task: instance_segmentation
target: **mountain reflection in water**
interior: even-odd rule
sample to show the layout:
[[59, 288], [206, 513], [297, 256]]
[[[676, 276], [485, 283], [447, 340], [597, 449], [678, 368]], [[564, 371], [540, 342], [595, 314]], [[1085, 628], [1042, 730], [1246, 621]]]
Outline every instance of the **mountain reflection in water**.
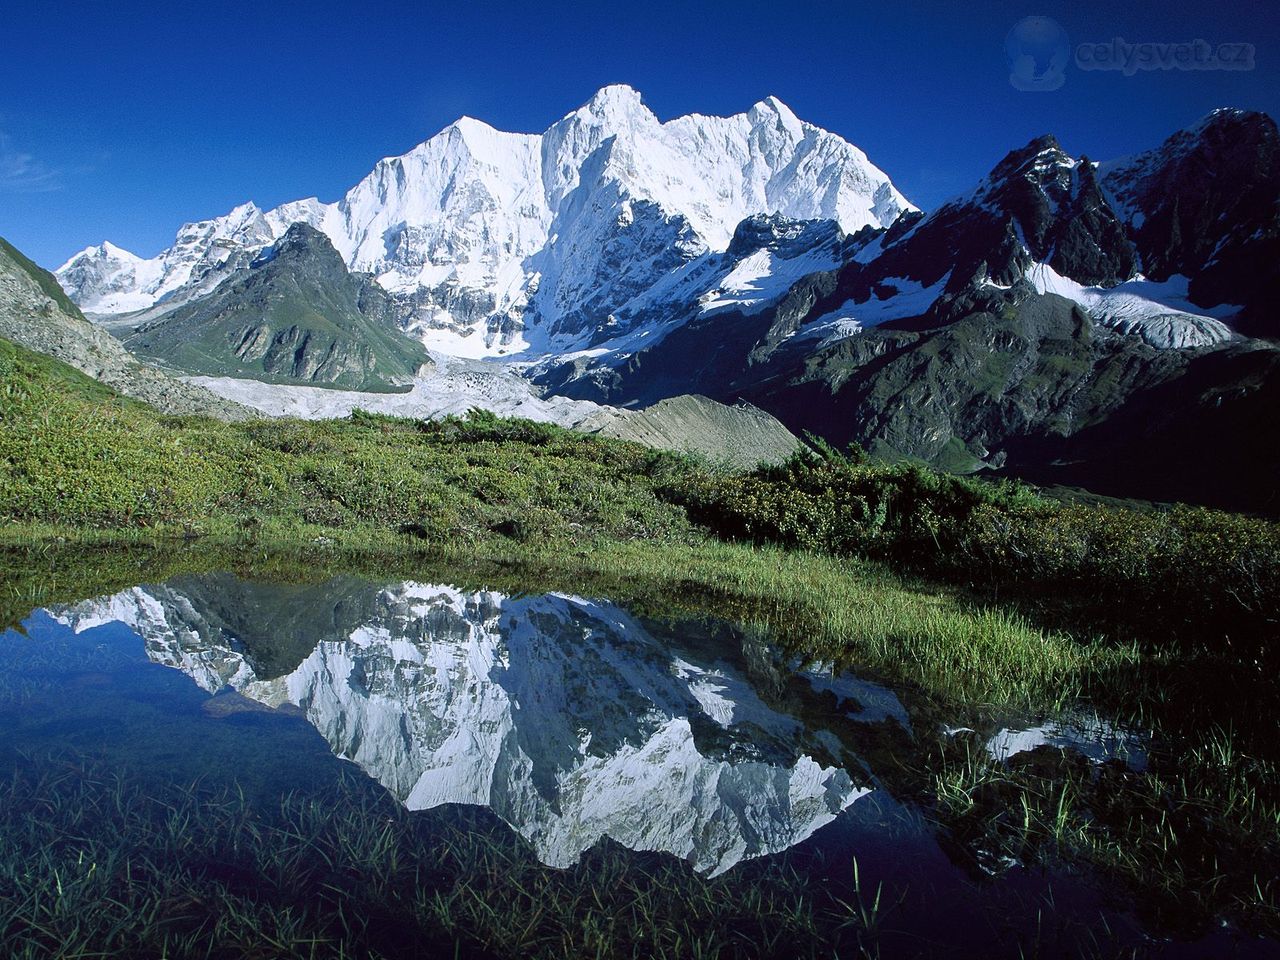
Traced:
[[[295, 593], [289, 601], [242, 595], [251, 586], [216, 577], [132, 589], [54, 613], [78, 632], [106, 622], [124, 622], [142, 636], [151, 660], [181, 669], [210, 693], [228, 688], [270, 707], [296, 703], [340, 757], [355, 762], [412, 810], [454, 803], [485, 805], [527, 839], [545, 864], [566, 867], [606, 836], [634, 850], [674, 853], [705, 873], [719, 874], [745, 859], [780, 852], [802, 841], [873, 789], [875, 782], [839, 728], [859, 723], [905, 726], [907, 714], [891, 690], [865, 681], [844, 680], [835, 696], [840, 709], [808, 722], [795, 694], [776, 689], [798, 683], [811, 700], [826, 703], [833, 695], [833, 680], [816, 672], [751, 680], [750, 636], [733, 645], [685, 642], [607, 602], [556, 594], [522, 597], [411, 582], [385, 586], [350, 584], [332, 593]], [[314, 646], [294, 666], [268, 678], [256, 665], [248, 634], [284, 617], [300, 653], [309, 632]], [[766, 702], [756, 688], [775, 688]]]

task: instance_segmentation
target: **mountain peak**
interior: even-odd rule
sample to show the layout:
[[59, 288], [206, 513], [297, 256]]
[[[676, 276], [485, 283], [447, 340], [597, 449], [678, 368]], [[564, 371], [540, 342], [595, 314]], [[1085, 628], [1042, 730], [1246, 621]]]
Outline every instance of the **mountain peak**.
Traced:
[[292, 223], [282, 237], [248, 265], [235, 270], [206, 296], [183, 303], [135, 329], [125, 340], [132, 353], [166, 361], [181, 369], [217, 376], [243, 376], [344, 387], [357, 390], [378, 389], [410, 382], [427, 356], [421, 345], [393, 328], [387, 294], [370, 277], [350, 273], [328, 236], [307, 223]]
[[780, 115], [787, 116], [785, 115], [795, 116], [794, 112], [782, 101], [776, 95], [769, 95], [754, 104], [752, 109], [763, 112], [768, 111]]
[[483, 132], [485, 133], [496, 132], [495, 128], [481, 120], [472, 117], [464, 114], [451, 124], [449, 128], [457, 130], [465, 135], [468, 132]]
[[769, 123], [774, 123], [791, 134], [797, 140], [803, 138], [803, 124], [791, 109], [776, 96], [770, 95], [753, 105], [748, 115], [754, 124]]
[[1009, 156], [1033, 157], [1053, 152], [1064, 154], [1059, 140], [1052, 133], [1047, 133], [1034, 138], [1020, 149], [1011, 152]]
[[[1228, 141], [1241, 136], [1251, 136], [1266, 139], [1275, 139], [1278, 133], [1275, 121], [1265, 112], [1223, 107], [1215, 109], [1179, 133], [1184, 136], [1188, 136], [1194, 140], [1210, 139]], [[1180, 134], [1175, 134], [1171, 139], [1177, 138]]]
[[[444, 130], [440, 136], [453, 137], [460, 141], [473, 156], [491, 160], [509, 148], [508, 144], [529, 135], [508, 133], [498, 130], [489, 124], [469, 116], [464, 115]], [[418, 149], [426, 148], [430, 141]]]
[[104, 256], [130, 260], [139, 260], [140, 258], [131, 252], [104, 240], [98, 248]]
[[1255, 122], [1271, 120], [1269, 116], [1264, 112], [1232, 107], [1220, 107], [1214, 109], [1204, 116], [1194, 127], [1199, 128], [1211, 123], [1232, 122]]
[[72, 263], [79, 259], [117, 261], [125, 263], [141, 262], [141, 258], [131, 252], [104, 240], [102, 243], [87, 247], [72, 256], [59, 270], [65, 269]]
[[260, 208], [252, 201], [248, 201], [233, 208], [223, 219], [238, 223], [242, 223], [253, 218], [261, 213]]
[[595, 92], [586, 105], [638, 105], [642, 103], [642, 96], [636, 89], [627, 84], [619, 83], [604, 86]]
[[988, 179], [990, 183], [998, 184], [1013, 177], [1033, 175], [1038, 180], [1055, 171], [1074, 168], [1076, 161], [1064, 152], [1057, 138], [1051, 134], [1044, 134], [1033, 139], [1024, 146], [1009, 152], [993, 169]]
[[304, 222], [297, 222], [290, 225], [282, 237], [270, 249], [275, 254], [271, 259], [298, 256], [316, 256], [329, 261], [341, 272], [345, 272], [345, 265], [329, 237], [321, 231]]
[[611, 126], [636, 118], [656, 119], [643, 102], [642, 96], [637, 90], [626, 84], [611, 84], [601, 88], [582, 106], [571, 113], [569, 117], [585, 118], [584, 116], [603, 121]]

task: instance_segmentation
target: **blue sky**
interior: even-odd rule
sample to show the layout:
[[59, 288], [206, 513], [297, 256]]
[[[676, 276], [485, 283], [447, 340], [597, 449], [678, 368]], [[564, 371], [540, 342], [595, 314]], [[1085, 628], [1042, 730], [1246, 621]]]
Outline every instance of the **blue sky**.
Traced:
[[[728, 115], [774, 93], [804, 118], [859, 144], [912, 200], [927, 208], [973, 184], [1008, 150], [1044, 132], [1056, 133], [1069, 151], [1101, 159], [1142, 150], [1219, 105], [1241, 106], [1280, 115], [1280, 6], [1273, 2], [1206, 3], [990, 2], [673, 3], [662, 0], [640, 4], [429, 2], [296, 3], [289, 0], [207, 3], [54, 2], [6, 5], [0, 18], [0, 233], [47, 267], [104, 238], [147, 256], [167, 245], [181, 222], [220, 215], [247, 198], [267, 207], [309, 195], [335, 200], [381, 157], [404, 152], [464, 113], [509, 130], [540, 131], [609, 82], [629, 83], [662, 120], [692, 111]], [[1250, 71], [1084, 71], [1069, 63], [1063, 87], [1051, 92], [1023, 92], [1011, 86], [1003, 44], [1012, 25], [1030, 14], [1056, 19], [1074, 45], [1102, 41], [1252, 43], [1256, 66]]]

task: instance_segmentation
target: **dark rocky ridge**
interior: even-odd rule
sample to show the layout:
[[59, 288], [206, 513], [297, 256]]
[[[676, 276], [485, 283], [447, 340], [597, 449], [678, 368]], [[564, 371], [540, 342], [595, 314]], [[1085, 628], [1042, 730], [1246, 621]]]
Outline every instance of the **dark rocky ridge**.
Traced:
[[[1170, 498], [1280, 514], [1280, 381], [1280, 349], [1264, 342], [1243, 340], [1193, 349], [1158, 349], [1100, 324], [1073, 302], [1037, 291], [1027, 280], [1027, 269], [1040, 262], [1084, 285], [1113, 286], [1144, 270], [1156, 281], [1184, 272], [1195, 304], [1243, 304], [1238, 321], [1247, 332], [1273, 331], [1277, 256], [1268, 254], [1280, 233], [1280, 157], [1274, 123], [1264, 115], [1221, 111], [1141, 157], [1101, 167], [1068, 157], [1053, 137], [1039, 138], [1007, 155], [972, 193], [925, 215], [906, 215], [887, 230], [864, 230], [848, 241], [844, 266], [802, 278], [775, 305], [756, 315], [736, 311], [696, 316], [654, 345], [609, 366], [578, 362], [547, 366], [541, 378], [558, 393], [613, 403], [649, 403], [678, 392], [699, 391], [723, 402], [748, 401], [775, 415], [796, 433], [808, 430], [840, 445], [853, 440], [887, 456], [919, 459], [952, 469], [998, 468], [1046, 482], [1089, 486], [1114, 495]], [[946, 279], [942, 295], [924, 315], [897, 320], [824, 346], [791, 335], [846, 302], [862, 303], [893, 294], [904, 279], [930, 287]], [[784, 237], [786, 225], [748, 223], [739, 234]]]
[[112, 335], [89, 322], [61, 289], [54, 276], [36, 265], [0, 238], [0, 336], [34, 351], [50, 355], [105, 383], [126, 396], [152, 404], [163, 412], [177, 414], [204, 414], [224, 420], [242, 420], [255, 415], [245, 407], [222, 399], [202, 388], [176, 379], [134, 358]]
[[1280, 339], [1280, 133], [1273, 118], [1258, 112], [1225, 109], [1215, 111], [1194, 128], [1177, 132], [1156, 149], [1106, 166], [1102, 184], [1118, 203], [1133, 211], [1128, 231], [1141, 257], [1143, 273], [1159, 281], [1174, 273], [1191, 277], [1190, 295], [1196, 304], [1237, 303], [1245, 307], [1238, 327], [1248, 334]]

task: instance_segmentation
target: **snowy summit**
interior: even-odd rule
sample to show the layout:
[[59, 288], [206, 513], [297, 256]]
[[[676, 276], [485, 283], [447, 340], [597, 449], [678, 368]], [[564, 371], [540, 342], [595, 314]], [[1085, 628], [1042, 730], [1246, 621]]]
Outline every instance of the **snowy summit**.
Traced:
[[690, 115], [661, 123], [628, 85], [607, 86], [540, 135], [504, 132], [465, 116], [402, 156], [385, 158], [336, 204], [304, 199], [265, 212], [248, 202], [223, 217], [182, 226], [172, 247], [147, 260], [106, 243], [80, 252], [56, 271], [60, 281], [82, 308], [101, 317], [157, 309], [202, 295], [300, 221], [327, 233], [351, 269], [372, 272], [398, 300], [408, 327], [430, 347], [459, 356], [513, 355], [531, 347], [569, 349], [588, 345], [595, 325], [684, 263], [727, 248], [738, 224], [755, 213], [836, 221], [845, 232], [888, 224], [912, 206], [861, 150], [835, 135], [802, 121], [774, 96], [730, 118]]

